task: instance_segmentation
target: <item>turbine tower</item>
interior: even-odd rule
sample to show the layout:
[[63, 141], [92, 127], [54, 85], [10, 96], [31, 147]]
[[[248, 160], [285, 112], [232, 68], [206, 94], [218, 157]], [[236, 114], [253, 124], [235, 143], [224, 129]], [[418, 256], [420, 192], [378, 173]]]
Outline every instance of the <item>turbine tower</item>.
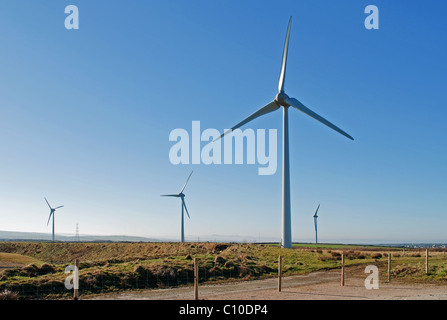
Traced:
[[281, 107], [283, 108], [283, 158], [282, 187], [282, 218], [283, 220], [281, 246], [285, 248], [292, 248], [291, 217], [290, 188], [289, 146], [288, 110], [288, 108], [292, 107], [304, 113], [350, 139], [354, 140], [351, 136], [336, 126], [308, 108], [295, 98], [291, 98], [285, 93], [284, 89], [288, 49], [292, 17], [290, 17], [284, 47], [278, 87], [278, 92], [275, 99], [233, 127], [225, 132], [219, 137], [214, 140], [215, 141], [223, 137], [227, 134], [253, 120], [261, 116], [275, 111]]
[[181, 193], [175, 194], [162, 195], [160, 196], [170, 197], [174, 197], [181, 198], [181, 203], [182, 201], [181, 208], [181, 241], [183, 244], [184, 240], [184, 209], [185, 209], [188, 216], [188, 218], [190, 218], [189, 213], [186, 206], [184, 198], [185, 198], [185, 194], [183, 192], [193, 172], [193, 170], [188, 177], [180, 192]]
[[50, 213], [49, 218], [47, 223], [47, 227], [51, 218], [52, 217], [53, 217], [52, 222], [52, 241], [54, 241], [55, 231], [55, 213], [56, 209], [58, 209], [65, 206], [62, 205], [62, 206], [55, 207], [57, 208], [52, 208], [49, 203], [47, 199], [45, 198], [44, 198], [47, 204], [50, 209]]
[[317, 228], [317, 220], [318, 216], [317, 213], [319, 209], [320, 205], [321, 204], [319, 204], [315, 213], [313, 217], [314, 218], [315, 232], [315, 243], [318, 244]]
[[80, 242], [79, 231], [79, 227], [77, 222], [76, 224], [76, 230], [75, 237], [75, 241]]

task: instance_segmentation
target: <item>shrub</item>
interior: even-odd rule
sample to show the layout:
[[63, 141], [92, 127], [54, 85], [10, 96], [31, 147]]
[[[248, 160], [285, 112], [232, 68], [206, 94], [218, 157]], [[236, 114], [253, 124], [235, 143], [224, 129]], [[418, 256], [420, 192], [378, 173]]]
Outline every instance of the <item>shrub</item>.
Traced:
[[249, 268], [246, 266], [242, 265], [238, 267], [239, 271], [239, 277], [244, 279], [246, 280], [251, 279], [252, 275], [253, 275], [253, 271]]
[[34, 264], [30, 264], [26, 266], [21, 268], [22, 271], [29, 277], [34, 277], [38, 275], [39, 271], [39, 267], [38, 267]]
[[215, 265], [219, 265], [219, 264], [221, 265], [226, 263], [226, 259], [224, 259], [224, 258], [220, 256], [216, 256], [214, 262]]
[[145, 273], [146, 271], [146, 270], [143, 266], [139, 265], [138, 265], [134, 268], [133, 272], [138, 274], [140, 275]]
[[50, 273], [54, 273], [55, 272], [55, 268], [52, 265], [45, 263], [44, 262], [38, 271], [38, 274], [42, 275]]
[[351, 259], [349, 260], [360, 259], [364, 259], [366, 258], [365, 254], [364, 254], [360, 252], [349, 251], [346, 256], [346, 258]]
[[336, 260], [341, 260], [341, 253], [337, 252], [331, 252], [331, 258], [329, 259]]
[[382, 258], [382, 254], [380, 253], [375, 253], [370, 256], [374, 259], [378, 259]]
[[155, 275], [158, 281], [158, 286], [162, 288], [166, 287], [167, 286], [171, 286], [177, 284], [177, 270], [171, 267], [169, 267], [163, 266], [155, 271]]
[[7, 289], [5, 289], [1, 292], [0, 293], [0, 300], [17, 300], [18, 298], [18, 294], [17, 292], [13, 292]]
[[392, 275], [395, 276], [399, 276], [412, 275], [416, 274], [420, 272], [420, 270], [418, 267], [414, 266], [399, 266], [392, 270]]
[[226, 244], [216, 244], [212, 250], [211, 252], [214, 253], [218, 253], [228, 248], [230, 246]]

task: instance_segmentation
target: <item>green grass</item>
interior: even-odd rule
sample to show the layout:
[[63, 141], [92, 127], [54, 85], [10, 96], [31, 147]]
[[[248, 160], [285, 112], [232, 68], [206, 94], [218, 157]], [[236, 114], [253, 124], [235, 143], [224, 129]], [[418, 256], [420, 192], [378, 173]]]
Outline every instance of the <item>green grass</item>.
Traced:
[[14, 253], [8, 253], [0, 252], [0, 268], [2, 268], [21, 267], [32, 263], [40, 266], [44, 263], [43, 262], [35, 258], [29, 256], [25, 256], [20, 254]]
[[333, 249], [340, 249], [347, 250], [352, 249], [361, 248], [384, 249], [388, 249], [391, 247], [378, 246], [366, 245], [346, 244], [295, 244], [297, 243], [293, 244], [293, 248], [305, 247], [306, 248], [313, 248], [318, 249], [316, 248]]
[[[384, 246], [370, 245], [348, 244], [333, 244], [327, 243], [329, 244], [323, 243], [316, 244], [314, 243], [293, 243], [291, 248], [301, 248], [324, 249], [336, 249], [343, 250], [360, 249], [365, 248], [369, 249], [386, 250], [401, 250], [400, 248], [394, 247]], [[277, 243], [266, 243], [265, 245], [277, 246], [278, 247], [281, 245]]]

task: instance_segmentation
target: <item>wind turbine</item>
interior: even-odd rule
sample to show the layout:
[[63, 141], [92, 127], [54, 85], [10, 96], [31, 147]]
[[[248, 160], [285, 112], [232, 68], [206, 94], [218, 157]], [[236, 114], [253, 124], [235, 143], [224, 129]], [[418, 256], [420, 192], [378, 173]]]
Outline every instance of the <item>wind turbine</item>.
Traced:
[[62, 206], [55, 207], [57, 208], [52, 208], [49, 203], [47, 199], [45, 197], [45, 200], [47, 204], [50, 209], [50, 213], [49, 218], [47, 223], [47, 227], [51, 218], [52, 217], [53, 217], [52, 222], [52, 241], [54, 241], [55, 229], [55, 220], [54, 222], [55, 213], [56, 209], [58, 209], [65, 206], [62, 205]]
[[291, 217], [290, 192], [289, 148], [288, 110], [288, 108], [292, 107], [304, 113], [350, 139], [354, 140], [351, 136], [330, 122], [306, 107], [301, 102], [294, 98], [291, 98], [285, 93], [284, 88], [286, 69], [289, 41], [292, 18], [290, 16], [284, 47], [278, 87], [278, 92], [275, 99], [233, 127], [225, 132], [219, 137], [214, 140], [215, 141], [223, 137], [227, 134], [253, 120], [261, 116], [277, 110], [281, 107], [283, 108], [283, 162], [282, 185], [282, 215], [283, 221], [281, 245], [285, 248], [292, 248]]
[[183, 192], [193, 172], [193, 170], [188, 177], [180, 192], [181, 193], [175, 194], [162, 195], [160, 196], [170, 197], [174, 197], [181, 198], [182, 205], [181, 206], [181, 241], [183, 244], [184, 240], [184, 209], [185, 209], [188, 216], [188, 218], [190, 218], [189, 213], [184, 200], [185, 195]]
[[315, 235], [316, 243], [315, 241], [316, 245], [318, 243], [317, 230], [317, 220], [318, 216], [317, 213], [319, 209], [320, 205], [321, 204], [319, 204], [315, 213], [313, 217], [314, 219], [315, 231]]

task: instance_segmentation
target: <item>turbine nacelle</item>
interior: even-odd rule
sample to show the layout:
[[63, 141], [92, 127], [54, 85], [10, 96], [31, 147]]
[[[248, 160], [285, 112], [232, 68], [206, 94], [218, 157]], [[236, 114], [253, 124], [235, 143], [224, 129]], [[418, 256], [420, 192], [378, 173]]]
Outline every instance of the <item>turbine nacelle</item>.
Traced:
[[289, 97], [284, 91], [280, 91], [276, 96], [274, 101], [281, 106], [285, 107], [289, 107], [291, 105], [286, 101], [290, 98]]

